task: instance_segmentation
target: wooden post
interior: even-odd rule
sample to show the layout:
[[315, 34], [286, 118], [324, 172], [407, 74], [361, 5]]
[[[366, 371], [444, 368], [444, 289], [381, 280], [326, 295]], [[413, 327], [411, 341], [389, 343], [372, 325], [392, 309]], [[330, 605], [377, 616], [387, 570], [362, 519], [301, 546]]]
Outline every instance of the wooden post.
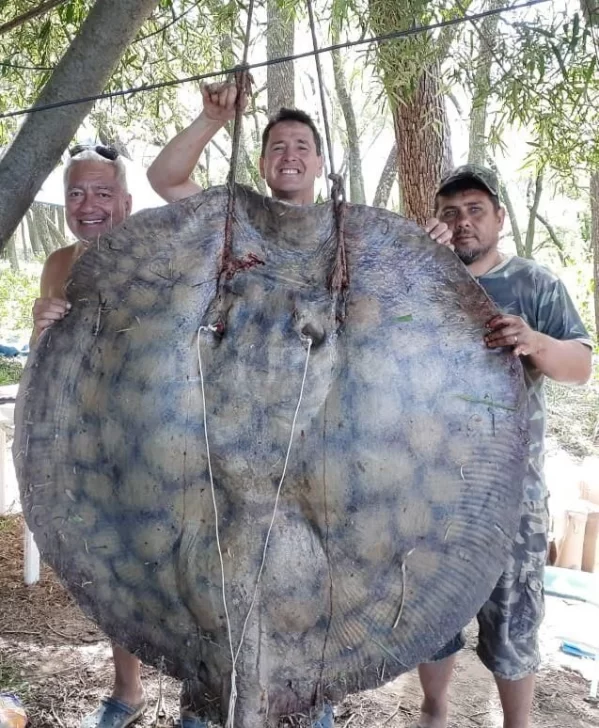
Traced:
[[32, 585], [38, 582], [40, 577], [40, 558], [39, 551], [33, 537], [33, 535], [24, 524], [24, 581], [26, 585]]

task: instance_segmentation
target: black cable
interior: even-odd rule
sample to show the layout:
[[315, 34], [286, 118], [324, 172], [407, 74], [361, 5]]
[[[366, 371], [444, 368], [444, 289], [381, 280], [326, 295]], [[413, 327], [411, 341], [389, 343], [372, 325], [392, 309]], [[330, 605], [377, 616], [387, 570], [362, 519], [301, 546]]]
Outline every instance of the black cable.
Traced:
[[4, 61], [0, 61], [0, 66], [10, 68], [17, 70], [28, 70], [33, 71], [40, 72], [55, 71], [55, 66], [50, 67], [38, 66], [32, 66], [16, 64], [10, 62]]
[[[505, 8], [493, 9], [470, 15], [438, 22], [425, 26], [418, 26], [405, 30], [392, 32], [367, 38], [335, 44], [318, 49], [259, 62], [247, 66], [244, 70], [250, 70], [293, 61], [329, 52], [371, 43], [381, 43], [415, 35], [421, 33], [467, 22], [472, 22], [489, 16], [501, 14], [547, 3], [551, 0], [528, 0], [522, 3]], [[210, 79], [220, 76], [232, 74], [238, 71], [239, 67], [232, 68], [166, 81], [131, 88], [63, 101], [50, 103], [0, 114], [0, 119], [16, 117], [30, 113], [42, 111], [105, 99], [170, 87], [186, 83]]]

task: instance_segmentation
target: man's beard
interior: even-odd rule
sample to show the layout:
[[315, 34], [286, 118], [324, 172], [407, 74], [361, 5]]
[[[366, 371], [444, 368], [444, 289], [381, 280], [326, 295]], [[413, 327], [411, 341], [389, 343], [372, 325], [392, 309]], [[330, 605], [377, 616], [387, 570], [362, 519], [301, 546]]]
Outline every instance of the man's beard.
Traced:
[[455, 248], [455, 253], [465, 265], [470, 265], [486, 255], [492, 248], [491, 244], [486, 246], [481, 246], [474, 249], [461, 249], [458, 247]]

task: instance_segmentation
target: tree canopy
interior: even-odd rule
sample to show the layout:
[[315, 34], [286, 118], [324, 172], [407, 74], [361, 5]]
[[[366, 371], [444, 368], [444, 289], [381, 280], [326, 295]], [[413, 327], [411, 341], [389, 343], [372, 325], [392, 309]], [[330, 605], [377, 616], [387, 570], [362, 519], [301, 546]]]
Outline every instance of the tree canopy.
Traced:
[[[564, 262], [569, 258], [559, 232], [543, 212], [543, 199], [554, 187], [589, 199], [591, 177], [599, 170], [599, 76], [597, 72], [599, 31], [584, 1], [579, 8], [559, 0], [543, 0], [517, 10], [506, 0], [314, 0], [318, 41], [323, 46], [398, 31], [409, 31], [409, 36], [381, 43], [373, 42], [323, 55], [327, 102], [339, 168], [348, 176], [350, 200], [389, 204], [394, 187], [393, 205], [421, 221], [429, 213], [432, 190], [454, 155], [448, 119], [456, 105], [468, 128], [468, 158], [489, 164], [506, 152], [509, 136], [519, 129], [529, 148], [524, 164], [530, 179], [527, 219], [518, 221], [517, 204], [513, 204], [512, 231], [518, 252], [533, 256], [541, 244], [553, 246]], [[158, 147], [189, 122], [199, 106], [199, 82], [176, 83], [180, 80], [233, 66], [242, 56], [248, 5], [237, 0], [145, 0], [143, 13], [119, 36], [123, 46], [118, 50], [106, 40], [122, 4], [87, 0], [0, 0], [0, 114], [62, 99], [164, 83], [162, 87], [28, 116], [0, 119], [0, 146], [9, 147], [0, 163], [0, 183], [9, 190], [0, 217], [13, 223], [0, 225], [0, 246], [4, 245], [48, 171], [56, 163], [85, 115], [101, 140], [123, 143], [139, 138]], [[312, 58], [255, 70], [256, 92], [244, 127], [241, 177], [265, 191], [256, 169], [261, 127], [276, 107], [318, 94]], [[305, 0], [255, 0], [249, 52], [250, 63], [310, 50]], [[208, 149], [199, 172], [211, 183], [210, 154], [228, 155], [227, 139]], [[59, 73], [79, 42], [78, 66], [66, 76]], [[377, 140], [383, 135], [392, 135], [383, 153]], [[104, 70], [99, 75], [89, 72], [100, 62]], [[37, 124], [37, 136], [23, 137]], [[311, 110], [321, 122], [317, 102]], [[506, 201], [510, 206], [510, 190], [505, 187]], [[104, 7], [104, 20], [94, 21]], [[491, 12], [475, 21], [467, 18]]]

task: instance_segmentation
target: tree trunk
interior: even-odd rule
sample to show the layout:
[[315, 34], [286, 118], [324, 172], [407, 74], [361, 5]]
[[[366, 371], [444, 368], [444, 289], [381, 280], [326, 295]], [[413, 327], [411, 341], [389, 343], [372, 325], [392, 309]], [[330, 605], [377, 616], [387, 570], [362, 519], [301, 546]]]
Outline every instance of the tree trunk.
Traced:
[[27, 237], [28, 237], [25, 233], [25, 226], [21, 225], [19, 229], [20, 235], [17, 235], [17, 238], [20, 238], [21, 242], [21, 249], [23, 252], [23, 263], [28, 263], [32, 257], [29, 254], [29, 247], [27, 244]]
[[[295, 26], [293, 16], [288, 8], [282, 8], [276, 0], [267, 0], [267, 60], [294, 54], [294, 36]], [[295, 90], [293, 61], [267, 66], [267, 108], [269, 117], [275, 115], [281, 107], [295, 107]]]
[[[563, 242], [560, 239], [557, 233], [549, 221], [544, 216], [537, 212], [536, 215], [537, 220], [544, 226], [548, 234], [550, 242], [555, 246], [562, 265], [564, 266], [568, 265], [571, 260], [565, 250]], [[541, 247], [545, 246], [537, 246], [537, 250]]]
[[[349, 177], [350, 185], [350, 202], [360, 204], [366, 204], [362, 169], [359, 138], [355, 114], [350, 94], [348, 90], [344, 71], [343, 60], [340, 50], [334, 50], [331, 55], [332, 59], [335, 87], [339, 103], [345, 122], [347, 145]], [[332, 39], [333, 45], [339, 41], [339, 33], [337, 28], [333, 26], [332, 31]]]
[[492, 158], [487, 157], [487, 166], [494, 171], [497, 176], [499, 184], [499, 196], [505, 207], [509, 218], [517, 255], [520, 257], [525, 257], [525, 247], [519, 226], [515, 209], [508, 190], [499, 173], [497, 166]]
[[29, 239], [34, 256], [43, 258], [49, 254], [45, 250], [37, 230], [33, 217], [33, 205], [27, 212], [24, 220], [26, 220]]
[[17, 248], [16, 244], [18, 233], [18, 229], [8, 241], [7, 250], [7, 256], [12, 270], [16, 272], [19, 271], [19, 262], [17, 252]]
[[453, 166], [449, 142], [448, 121], [440, 84], [440, 63], [435, 63], [422, 72], [412, 97], [399, 103], [391, 101], [397, 143], [399, 179], [404, 214], [422, 224], [431, 215], [434, 192], [441, 178]]
[[55, 223], [61, 235], [65, 240], [65, 246], [66, 244], [65, 216], [64, 208], [59, 206], [55, 206]]
[[52, 242], [52, 247], [56, 249], [67, 246], [68, 242], [64, 235], [51, 219], [47, 218], [47, 227], [49, 238]]
[[[469, 140], [469, 152], [468, 163], [485, 165], [487, 140], [486, 133], [488, 102], [490, 91], [491, 69], [493, 62], [495, 41], [499, 19], [499, 14], [485, 17], [477, 28], [479, 37], [479, 49], [473, 83], [472, 95], [473, 99], [470, 119]], [[506, 5], [505, 0], [489, 0], [486, 5], [486, 9], [496, 9]]]
[[373, 202], [373, 207], [379, 207], [386, 208], [387, 206], [393, 185], [397, 180], [397, 163], [398, 159], [397, 144], [394, 143], [387, 158], [385, 165], [378, 182]]
[[[38, 203], [34, 203], [30, 209], [32, 216], [34, 231], [34, 235], [30, 236], [33, 250], [37, 256], [38, 252], [34, 246], [36, 243], [39, 250], [39, 254], [47, 256], [55, 249], [61, 246], [53, 244], [49, 231], [49, 226], [51, 218], [52, 206]], [[34, 244], [34, 238], [36, 239]]]
[[529, 206], [529, 217], [525, 242], [525, 258], [533, 259], [533, 251], [537, 214], [543, 190], [543, 173], [539, 172], [534, 183], [534, 192], [533, 189], [533, 183], [531, 179], [529, 190], [530, 201]]
[[[447, 25], [435, 36], [426, 32], [396, 41], [382, 43], [377, 46], [377, 70], [383, 82], [393, 117], [398, 151], [398, 166], [400, 190], [405, 215], [414, 218], [421, 224], [432, 213], [435, 189], [442, 176], [452, 165], [449, 128], [441, 84], [441, 65], [448, 54], [457, 32], [456, 26]], [[426, 25], [430, 20], [430, 0], [368, 0], [370, 23], [376, 34], [411, 28], [419, 24]], [[462, 0], [463, 11], [467, 10], [473, 0]]]
[[593, 258], [594, 290], [595, 332], [599, 336], [599, 170], [595, 170], [591, 175], [590, 188], [591, 228], [591, 246]]
[[[124, 51], [138, 30], [157, 4], [159, 0], [98, 0], [82, 25], [80, 31], [63, 57], [36, 101], [37, 106], [96, 94], [101, 92]], [[92, 101], [29, 114], [0, 163], [0, 250], [4, 247], [36, 195], [44, 181], [60, 160], [61, 155], [92, 106]]]

